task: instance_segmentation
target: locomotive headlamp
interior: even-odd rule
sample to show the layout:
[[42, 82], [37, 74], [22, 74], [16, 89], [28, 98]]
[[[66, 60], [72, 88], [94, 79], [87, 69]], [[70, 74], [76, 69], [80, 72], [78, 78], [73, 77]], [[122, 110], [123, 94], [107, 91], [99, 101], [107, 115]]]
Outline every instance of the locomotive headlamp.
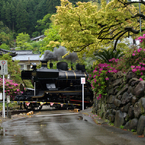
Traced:
[[32, 63], [31, 65], [31, 69], [37, 70], [36, 69], [37, 66], [36, 63]]

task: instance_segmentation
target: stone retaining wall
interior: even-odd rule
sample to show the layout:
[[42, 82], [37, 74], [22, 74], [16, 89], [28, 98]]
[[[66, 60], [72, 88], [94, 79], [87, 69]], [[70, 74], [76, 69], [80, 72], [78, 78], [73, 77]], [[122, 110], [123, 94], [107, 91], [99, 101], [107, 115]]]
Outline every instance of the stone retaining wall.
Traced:
[[109, 79], [106, 90], [107, 90], [107, 97], [103, 98], [103, 97], [99, 100], [97, 100], [95, 96], [93, 110], [99, 115], [105, 119], [109, 119], [110, 123], [114, 123], [114, 126], [119, 127], [124, 126], [124, 130], [125, 129], [132, 131], [136, 131], [138, 135], [145, 135], [145, 81], [140, 81], [137, 75], [131, 71], [130, 71], [126, 74], [121, 73], [123, 72], [119, 72], [115, 74], [109, 74]]

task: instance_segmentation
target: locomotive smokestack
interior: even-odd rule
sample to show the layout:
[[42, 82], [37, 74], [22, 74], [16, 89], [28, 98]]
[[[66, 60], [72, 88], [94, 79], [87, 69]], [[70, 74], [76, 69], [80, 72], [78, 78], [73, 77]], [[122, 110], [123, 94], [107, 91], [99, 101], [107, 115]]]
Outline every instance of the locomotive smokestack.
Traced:
[[72, 61], [71, 64], [71, 70], [75, 70], [73, 68]]
[[47, 60], [41, 60], [41, 67], [46, 68], [47, 68]]
[[50, 62], [49, 65], [51, 70], [53, 67], [53, 63]]

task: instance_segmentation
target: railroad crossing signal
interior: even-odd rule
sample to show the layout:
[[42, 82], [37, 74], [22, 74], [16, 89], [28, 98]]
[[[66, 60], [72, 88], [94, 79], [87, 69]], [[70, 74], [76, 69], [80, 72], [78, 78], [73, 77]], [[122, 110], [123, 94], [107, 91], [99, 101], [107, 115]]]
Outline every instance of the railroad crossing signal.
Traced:
[[7, 75], [8, 73], [7, 60], [0, 60], [0, 75]]

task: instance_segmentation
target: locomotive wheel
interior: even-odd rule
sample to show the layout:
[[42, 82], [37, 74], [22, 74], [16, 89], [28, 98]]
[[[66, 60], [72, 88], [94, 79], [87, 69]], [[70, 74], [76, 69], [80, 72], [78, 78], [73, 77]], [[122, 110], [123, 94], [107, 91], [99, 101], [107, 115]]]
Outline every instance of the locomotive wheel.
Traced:
[[31, 110], [36, 111], [40, 111], [42, 109], [42, 105], [39, 103], [29, 103], [31, 104], [24, 103], [24, 108], [29, 111]]

